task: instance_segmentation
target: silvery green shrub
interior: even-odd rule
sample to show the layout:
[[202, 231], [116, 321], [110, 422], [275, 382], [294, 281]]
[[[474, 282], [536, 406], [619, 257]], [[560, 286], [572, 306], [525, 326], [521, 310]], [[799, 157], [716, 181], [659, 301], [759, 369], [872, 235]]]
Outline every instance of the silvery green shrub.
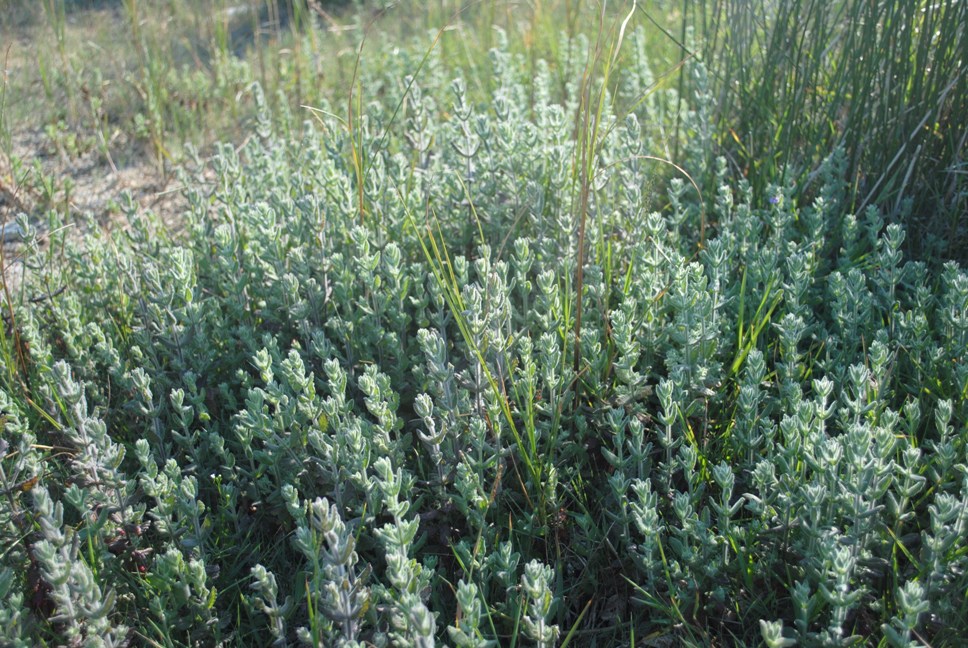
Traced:
[[[204, 167], [180, 169], [188, 207], [178, 231], [124, 197], [125, 228], [68, 236], [52, 212], [48, 232], [58, 256], [32, 252], [22, 291], [7, 304], [1, 372], [0, 615], [12, 643], [120, 645], [137, 637], [163, 645], [486, 645], [626, 642], [654, 634], [693, 644], [850, 645], [870, 636], [891, 645], [952, 642], [966, 633], [968, 275], [962, 267], [904, 260], [902, 228], [884, 223], [877, 208], [849, 215], [836, 150], [821, 169], [826, 185], [804, 204], [780, 181], [760, 205], [746, 184], [725, 183], [725, 161], [707, 159], [709, 96], [699, 92], [685, 122], [698, 136], [685, 165], [707, 180], [700, 189], [645, 162], [680, 98], [657, 93], [627, 115], [607, 104], [588, 206], [583, 294], [577, 295], [573, 122], [579, 91], [571, 80], [556, 100], [552, 66], [573, 71], [585, 43], [578, 37], [532, 75], [525, 61], [495, 49], [489, 102], [474, 103], [465, 81], [446, 79], [432, 53], [425, 75], [409, 80], [411, 53], [364, 73], [364, 85], [386, 92], [348, 132], [333, 116], [300, 128], [263, 110], [252, 138], [239, 148], [222, 145]], [[635, 59], [615, 95], [636, 98], [653, 79], [639, 33], [631, 41]], [[361, 185], [349, 151], [366, 150]], [[575, 306], [580, 298], [585, 316], [576, 341]], [[708, 74], [697, 63], [692, 70], [701, 92]]]

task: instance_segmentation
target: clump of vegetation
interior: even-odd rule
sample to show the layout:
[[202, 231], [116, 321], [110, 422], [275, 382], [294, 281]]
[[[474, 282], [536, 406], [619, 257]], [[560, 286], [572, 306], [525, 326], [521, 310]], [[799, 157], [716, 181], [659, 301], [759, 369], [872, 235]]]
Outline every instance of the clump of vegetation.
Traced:
[[965, 70], [965, 53], [968, 49], [968, 6], [958, 2], [883, 2], [799, 0], [743, 3], [719, 0], [682, 8], [693, 13], [688, 22], [696, 25], [698, 48], [712, 78], [710, 97], [714, 111], [712, 138], [720, 143], [711, 149], [728, 157], [735, 173], [747, 176], [758, 198], [767, 196], [770, 183], [780, 179], [797, 187], [798, 196], [816, 197], [822, 190], [818, 163], [837, 147], [843, 148], [850, 209], [860, 214], [874, 203], [894, 221], [906, 223], [916, 254], [964, 257], [968, 190], [965, 183], [966, 136], [961, 116], [968, 112], [968, 81]]
[[856, 212], [850, 143], [830, 148], [813, 166], [810, 192], [794, 183], [804, 166], [783, 166], [739, 179], [723, 150], [711, 66], [699, 56], [681, 62], [684, 84], [662, 86], [639, 10], [602, 17], [600, 35], [564, 34], [546, 58], [531, 57], [499, 29], [475, 73], [458, 75], [440, 46], [373, 45], [350, 78], [352, 93], [320, 98], [309, 111], [294, 113], [284, 91], [273, 101], [256, 78], [245, 77], [254, 112], [248, 138], [202, 159], [189, 144], [176, 171], [188, 206], [177, 231], [123, 196], [124, 226], [106, 232], [96, 222], [51, 209], [42, 228], [21, 217], [23, 279], [4, 283], [0, 332], [0, 617], [11, 645], [539, 645], [637, 645], [645, 637], [688, 645], [953, 645], [968, 632], [968, 457], [968, 273], [955, 262], [928, 263], [905, 256], [906, 229], [875, 202]]

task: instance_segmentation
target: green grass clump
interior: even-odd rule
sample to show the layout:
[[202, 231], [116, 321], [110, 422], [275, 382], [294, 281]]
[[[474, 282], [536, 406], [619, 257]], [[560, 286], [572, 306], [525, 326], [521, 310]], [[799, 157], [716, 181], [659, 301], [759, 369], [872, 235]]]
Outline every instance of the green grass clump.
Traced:
[[965, 71], [965, 54], [968, 50], [968, 7], [964, 2], [915, 0], [908, 2], [886, 2], [801, 0], [738, 2], [731, 0], [715, 0], [699, 3], [683, 3], [684, 24], [692, 26], [708, 74], [715, 147], [706, 150], [709, 155], [723, 154], [729, 160], [733, 176], [747, 176], [759, 200], [767, 195], [769, 184], [779, 178], [796, 186], [798, 196], [808, 201], [820, 191], [819, 166], [833, 148], [845, 149], [844, 168], [849, 209], [858, 213], [875, 203], [895, 221], [906, 223], [914, 253], [924, 256], [939, 255], [964, 259], [968, 232], [965, 174], [966, 139], [963, 116], [968, 112], [968, 78]]
[[[294, 113], [284, 87], [275, 102], [245, 68], [252, 123], [240, 144], [219, 144], [205, 162], [188, 145], [177, 171], [187, 207], [177, 230], [123, 196], [123, 222], [108, 231], [91, 219], [50, 210], [42, 227], [22, 216], [20, 258], [23, 280], [3, 282], [0, 339], [0, 618], [10, 645], [637, 645], [646, 640], [691, 645], [954, 646], [968, 633], [968, 458], [968, 272], [954, 261], [930, 264], [905, 256], [906, 230], [874, 201], [858, 212], [846, 175], [851, 147], [835, 146], [814, 161], [811, 193], [793, 183], [803, 167], [765, 167], [752, 179], [736, 179], [721, 149], [709, 62], [693, 56], [680, 67], [688, 82], [655, 89], [661, 68], [649, 54], [649, 29], [636, 11], [599, 16], [599, 35], [564, 34], [542, 59], [521, 48], [520, 32], [493, 30], [486, 61], [460, 76], [444, 31], [430, 48], [388, 41], [353, 57], [344, 91]], [[676, 154], [674, 132], [689, 134]]]

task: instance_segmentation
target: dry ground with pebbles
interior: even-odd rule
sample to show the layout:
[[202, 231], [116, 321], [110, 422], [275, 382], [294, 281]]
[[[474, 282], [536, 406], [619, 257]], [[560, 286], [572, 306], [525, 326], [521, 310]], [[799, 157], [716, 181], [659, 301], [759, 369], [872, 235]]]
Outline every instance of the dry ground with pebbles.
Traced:
[[117, 205], [123, 192], [129, 192], [141, 210], [155, 212], [167, 226], [178, 229], [180, 215], [186, 204], [177, 181], [172, 174], [163, 174], [152, 161], [141, 159], [115, 169], [95, 150], [72, 158], [54, 149], [42, 130], [37, 130], [12, 134], [11, 156], [0, 151], [0, 229], [3, 233], [3, 269], [5, 278], [13, 285], [19, 285], [23, 272], [20, 237], [15, 223], [18, 214], [25, 213], [33, 226], [38, 228], [41, 246], [46, 243], [46, 214], [49, 209], [62, 210], [68, 224], [92, 218], [102, 228], [113, 229], [125, 226], [123, 215]]

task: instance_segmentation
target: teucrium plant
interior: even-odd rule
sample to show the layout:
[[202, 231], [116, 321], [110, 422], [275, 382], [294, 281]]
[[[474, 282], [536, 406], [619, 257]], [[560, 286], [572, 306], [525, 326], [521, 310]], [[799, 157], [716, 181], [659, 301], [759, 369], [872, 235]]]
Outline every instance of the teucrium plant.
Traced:
[[[588, 38], [564, 36], [550, 62], [519, 55], [500, 34], [479, 79], [459, 78], [443, 54], [402, 48], [375, 70], [362, 61], [358, 79], [365, 98], [349, 124], [335, 104], [321, 103], [302, 130], [269, 113], [269, 96], [254, 88], [256, 138], [217, 147], [204, 168], [182, 169], [186, 206], [177, 232], [126, 196], [119, 202], [124, 228], [69, 237], [59, 214], [48, 219], [49, 254], [34, 245], [20, 291], [3, 295], [0, 335], [0, 617], [12, 643], [124, 642], [131, 632], [159, 644], [217, 643], [484, 646], [526, 641], [545, 646], [595, 636], [616, 644], [654, 635], [696, 644], [839, 645], [863, 636], [902, 646], [924, 638], [942, 645], [965, 635], [966, 429], [968, 275], [961, 266], [905, 259], [905, 232], [874, 205], [853, 214], [843, 149], [825, 159], [805, 194], [786, 177], [730, 181], [731, 160], [715, 159], [713, 62], [686, 62], [693, 87], [645, 94], [657, 77], [646, 59], [646, 32], [629, 28], [613, 81], [602, 95], [597, 149], [577, 175], [575, 131]], [[667, 156], [662, 135], [678, 128], [690, 138], [676, 163], [691, 173], [699, 188], [651, 158]], [[575, 203], [582, 177], [588, 191], [581, 295], [577, 294], [578, 241]], [[574, 340], [578, 299], [583, 307], [580, 340]]]
[[[306, 505], [305, 514], [301, 516], [293, 543], [308, 561], [309, 606], [314, 612], [310, 617], [310, 627], [297, 630], [299, 639], [310, 646], [338, 640], [339, 645], [356, 645], [363, 615], [369, 604], [370, 595], [363, 576], [354, 568], [359, 558], [354, 549], [355, 539], [343, 522], [336, 508], [325, 499], [318, 499]], [[263, 599], [263, 609], [274, 621], [278, 640], [284, 640], [282, 621], [291, 605], [288, 601], [281, 609], [275, 601], [276, 589], [274, 577], [258, 565], [254, 573], [262, 578], [257, 581]]]
[[69, 528], [64, 527], [64, 509], [61, 503], [54, 503], [44, 487], [36, 487], [33, 492], [34, 508], [42, 539], [33, 544], [32, 550], [43, 577], [50, 587], [49, 595], [55, 611], [48, 620], [60, 627], [68, 641], [108, 647], [124, 645], [128, 630], [124, 625], [114, 625], [109, 617], [116, 603], [116, 593], [111, 590], [103, 591], [97, 582], [95, 575], [80, 556], [80, 537]]
[[535, 560], [527, 564], [521, 579], [521, 589], [526, 598], [527, 604], [525, 615], [523, 621], [526, 635], [534, 641], [537, 646], [544, 648], [556, 645], [559, 634], [559, 629], [557, 625], [549, 623], [555, 601], [550, 586], [554, 576], [553, 569]]

